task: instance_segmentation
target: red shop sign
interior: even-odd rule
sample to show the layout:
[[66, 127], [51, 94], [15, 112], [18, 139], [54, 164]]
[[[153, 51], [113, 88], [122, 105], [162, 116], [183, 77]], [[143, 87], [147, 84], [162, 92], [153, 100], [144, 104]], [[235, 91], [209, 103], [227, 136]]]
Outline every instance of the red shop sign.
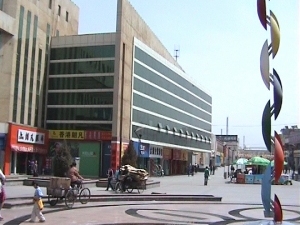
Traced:
[[101, 140], [101, 131], [85, 131], [85, 140]]
[[110, 131], [106, 131], [92, 130], [87, 130], [89, 131], [85, 131], [85, 140], [96, 140], [100, 141], [111, 140], [112, 135]]

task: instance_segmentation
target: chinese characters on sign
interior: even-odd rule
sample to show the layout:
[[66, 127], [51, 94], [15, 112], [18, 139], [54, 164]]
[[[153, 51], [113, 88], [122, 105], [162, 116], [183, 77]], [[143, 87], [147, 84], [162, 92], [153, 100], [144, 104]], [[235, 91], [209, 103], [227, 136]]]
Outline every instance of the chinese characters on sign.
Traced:
[[40, 148], [36, 146], [21, 146], [12, 144], [11, 147], [13, 151], [20, 152], [31, 152], [35, 153], [46, 154], [47, 152], [47, 148]]
[[44, 144], [45, 138], [45, 134], [43, 133], [36, 132], [20, 129], [18, 130], [18, 134], [17, 141], [20, 143], [37, 144]]
[[85, 139], [88, 140], [101, 140], [101, 131], [85, 131]]
[[72, 139], [83, 140], [85, 136], [84, 135], [84, 131], [76, 130], [50, 130], [49, 133], [49, 137], [52, 139]]
[[140, 144], [140, 155], [144, 155], [146, 150], [146, 146], [142, 144]]
[[62, 139], [85, 140], [98, 140], [96, 141], [103, 140], [111, 140], [111, 132], [109, 131], [87, 130], [89, 131], [79, 130], [50, 130], [49, 133], [49, 138], [52, 139]]
[[238, 142], [238, 135], [216, 135], [216, 139], [223, 142]]

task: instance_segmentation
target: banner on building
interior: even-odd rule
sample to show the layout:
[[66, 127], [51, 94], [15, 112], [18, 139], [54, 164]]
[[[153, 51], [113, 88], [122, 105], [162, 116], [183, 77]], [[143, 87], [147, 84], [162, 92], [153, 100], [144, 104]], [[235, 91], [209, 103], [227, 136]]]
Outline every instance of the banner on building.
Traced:
[[85, 136], [85, 135], [84, 131], [80, 130], [49, 130], [49, 138], [52, 139], [66, 139], [66, 140], [70, 139], [79, 140], [84, 140]]

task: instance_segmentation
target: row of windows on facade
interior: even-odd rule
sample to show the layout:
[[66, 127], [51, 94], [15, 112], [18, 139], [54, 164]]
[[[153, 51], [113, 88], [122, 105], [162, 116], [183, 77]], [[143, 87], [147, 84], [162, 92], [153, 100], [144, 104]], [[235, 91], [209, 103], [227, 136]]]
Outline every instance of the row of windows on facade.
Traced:
[[212, 102], [212, 98], [206, 93], [192, 83], [188, 81], [168, 67], [163, 64], [158, 60], [154, 58], [139, 48], [135, 46], [135, 58], [161, 74], [162, 74], [188, 90], [189, 90], [193, 93], [194, 93], [198, 96], [199, 96], [206, 101], [210, 103]]
[[[61, 7], [62, 6], [58, 5], [58, 10], [57, 15], [60, 16], [61, 14]], [[70, 12], [66, 11], [66, 17], [65, 18], [68, 23], [69, 17], [69, 13]], [[52, 9], [52, 0], [49, 0], [49, 9]]]
[[160, 148], [150, 148], [150, 154], [153, 155], [162, 155], [162, 149]]
[[[200, 119], [202, 117], [194, 117], [185, 113], [182, 109], [182, 111], [176, 110], [179, 108], [175, 106], [177, 108], [171, 108], [171, 106], [167, 106], [165, 105], [134, 94], [133, 97], [133, 106], [136, 107], [146, 110], [153, 113], [167, 117], [173, 120], [182, 122], [193, 126], [194, 125], [196, 124], [203, 129], [207, 130], [211, 129], [211, 126], [210, 121], [204, 121]], [[190, 107], [185, 111], [189, 112], [188, 109], [192, 108]], [[173, 126], [171, 127], [175, 127], [177, 126]], [[169, 123], [164, 123], [167, 124]]]
[[[23, 23], [25, 15], [25, 9], [21, 4], [20, 8], [19, 25], [17, 48], [17, 57], [16, 62], [15, 81], [14, 96], [13, 111], [13, 121], [16, 122], [17, 120], [18, 93], [19, 82], [23, 83], [22, 84], [21, 107], [20, 120], [20, 124], [26, 122], [26, 118], [28, 118], [27, 123], [29, 125], [33, 125], [31, 118], [33, 96], [34, 84], [34, 75], [37, 68], [36, 88], [35, 86], [36, 93], [35, 116], [34, 125], [37, 126], [37, 114], [40, 91], [41, 70], [42, 58], [43, 50], [36, 47], [37, 41], [38, 15], [34, 15], [33, 29], [31, 32], [32, 20], [32, 13], [28, 9], [27, 14], [26, 26], [25, 33], [26, 31], [25, 48], [23, 70], [23, 74], [20, 74], [21, 62], [20, 56], [24, 38], [23, 37]], [[25, 116], [25, 101], [26, 91], [29, 87], [29, 104], [27, 104], [28, 110], [28, 117]], [[47, 35], [46, 39], [48, 40], [50, 36], [50, 26], [51, 25], [47, 24]], [[30, 38], [31, 34], [33, 36], [31, 49], [32, 47], [31, 57], [29, 52], [30, 48]], [[36, 60], [35, 55], [38, 49], [38, 68], [35, 67]], [[30, 84], [26, 82], [28, 75], [30, 78]], [[31, 70], [27, 75], [27, 70], [28, 66]]]
[[97, 120], [104, 121], [112, 121], [113, 109], [111, 108], [48, 108], [47, 111], [47, 119], [50, 120], [66, 120], [93, 121]]
[[[210, 113], [212, 112], [211, 105], [204, 101], [201, 95], [196, 95], [199, 96], [193, 95], [198, 93], [194, 92], [193, 91], [194, 94], [191, 94], [190, 89], [188, 89], [189, 84], [186, 80], [185, 84], [182, 80], [181, 83], [177, 82], [177, 85], [162, 77], [158, 75], [154, 72], [143, 66], [138, 63], [134, 63], [134, 74], [141, 78], [142, 78], [148, 82], [143, 85], [143, 89], [146, 89], [145, 92], [149, 92], [151, 90], [146, 90], [150, 88], [153, 85], [149, 85], [149, 82], [168, 91], [172, 93], [176, 93], [176, 95], [192, 103]], [[166, 78], [172, 79], [172, 74], [162, 73]], [[137, 79], [133, 80], [136, 81]]]
[[[175, 126], [173, 129], [174, 134], [177, 133], [181, 134], [179, 135], [184, 135], [185, 133], [186, 137], [189, 137], [196, 138], [197, 140], [208, 141], [210, 142], [211, 140], [211, 138], [201, 135], [200, 136], [197, 132], [196, 134], [193, 132], [185, 131], [184, 133], [183, 129], [179, 129], [179, 131]], [[160, 123], [158, 123], [158, 128], [159, 130], [163, 129], [163, 125]], [[166, 131], [170, 131], [171, 130], [169, 126], [167, 124], [165, 128]]]

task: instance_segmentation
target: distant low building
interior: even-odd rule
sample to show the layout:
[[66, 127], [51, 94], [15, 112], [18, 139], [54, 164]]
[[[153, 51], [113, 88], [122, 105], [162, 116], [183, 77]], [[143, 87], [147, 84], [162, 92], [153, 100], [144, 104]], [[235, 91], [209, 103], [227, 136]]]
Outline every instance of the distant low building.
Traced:
[[238, 154], [238, 158], [245, 158], [249, 159], [253, 157], [258, 156], [271, 160], [273, 160], [273, 154], [268, 151], [267, 149], [261, 148], [248, 148], [240, 150], [239, 150]]
[[285, 155], [285, 159], [292, 168], [297, 169], [300, 165], [300, 129], [296, 126], [291, 126], [290, 128], [287, 126], [284, 127], [286, 128], [281, 129], [282, 143], [283, 141]]
[[233, 163], [234, 160], [238, 158], [237, 156], [239, 147], [239, 140], [238, 135], [216, 135], [216, 139], [222, 144], [222, 151], [224, 147], [224, 163], [229, 165]]

